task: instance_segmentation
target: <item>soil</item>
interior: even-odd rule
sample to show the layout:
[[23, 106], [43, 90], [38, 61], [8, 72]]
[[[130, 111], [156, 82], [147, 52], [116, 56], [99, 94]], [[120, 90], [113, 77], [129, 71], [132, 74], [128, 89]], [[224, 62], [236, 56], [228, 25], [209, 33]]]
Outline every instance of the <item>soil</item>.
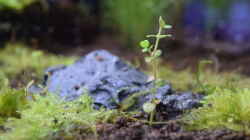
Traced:
[[120, 118], [115, 123], [111, 123], [99, 124], [96, 126], [97, 130], [97, 136], [86, 134], [86, 127], [80, 126], [75, 127], [71, 130], [66, 132], [70, 132], [70, 136], [65, 133], [65, 131], [61, 131], [53, 136], [48, 138], [50, 140], [64, 140], [68, 139], [83, 140], [83, 139], [90, 140], [98, 139], [99, 140], [250, 140], [250, 135], [246, 135], [245, 133], [241, 132], [235, 132], [230, 130], [224, 129], [214, 130], [192, 131], [185, 131], [183, 128], [181, 123], [175, 120], [169, 121], [164, 124], [156, 124], [151, 126], [147, 124], [137, 121], [135, 122], [124, 118]]
[[245, 134], [241, 132], [239, 133], [228, 130], [224, 130], [204, 131], [195, 131], [189, 132], [184, 130], [181, 125], [178, 121], [168, 121], [167, 124], [161, 125], [155, 125], [151, 126], [138, 122], [131, 122], [124, 120], [120, 120], [115, 124], [104, 124], [98, 127], [99, 139], [102, 140], [118, 140], [116, 139], [123, 140], [167, 140], [165, 139], [172, 140], [214, 140], [218, 139], [223, 140], [241, 140], [250, 139], [250, 137]]
[[88, 128], [81, 126], [75, 126], [68, 130], [67, 131], [63, 130], [56, 133], [48, 137], [49, 140], [65, 140], [69, 139], [80, 140], [96, 140], [94, 139], [103, 140], [250, 140], [250, 135], [243, 132], [238, 132], [227, 129], [204, 130], [196, 131], [188, 131], [184, 128], [185, 124], [180, 121], [180, 118], [183, 113], [179, 112], [173, 112], [167, 115], [174, 116], [178, 116], [174, 118], [170, 117], [163, 117], [167, 114], [159, 114], [159, 111], [156, 115], [156, 120], [159, 121], [151, 125], [139, 120], [144, 120], [148, 119], [148, 115], [142, 113], [138, 114], [132, 118], [119, 117], [114, 123], [101, 123], [96, 125], [96, 135], [88, 133], [86, 133]]

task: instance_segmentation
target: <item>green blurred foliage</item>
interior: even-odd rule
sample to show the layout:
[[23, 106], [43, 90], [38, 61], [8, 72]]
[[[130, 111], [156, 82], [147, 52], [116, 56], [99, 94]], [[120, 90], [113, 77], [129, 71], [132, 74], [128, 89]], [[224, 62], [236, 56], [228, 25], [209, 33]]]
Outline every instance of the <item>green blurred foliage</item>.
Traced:
[[76, 59], [76, 57], [66, 57], [57, 55], [47, 54], [49, 53], [46, 54], [42, 51], [38, 50], [30, 49], [21, 44], [8, 44], [5, 48], [5, 49], [0, 50], [0, 70], [1, 68], [0, 74], [4, 75], [7, 78], [11, 78], [13, 77], [20, 72], [25, 69], [32, 69], [37, 75], [38, 76], [42, 76], [45, 69], [49, 67], [54, 65], [65, 64], [69, 64], [73, 63]]
[[38, 0], [0, 0], [0, 10], [3, 9], [7, 8], [17, 10], [21, 10], [32, 3]]
[[[197, 72], [193, 72], [192, 70], [188, 69], [183, 70], [179, 71], [174, 70], [170, 67], [166, 65], [159, 68], [159, 76], [161, 79], [165, 79], [169, 81], [173, 87], [175, 89], [179, 91], [184, 91], [191, 90], [195, 92], [206, 92], [206, 94], [210, 94], [210, 92], [208, 93], [200, 88], [200, 86], [197, 86]], [[201, 75], [200, 75], [202, 79], [202, 83], [207, 89], [207, 86], [211, 87], [215, 87], [217, 86], [223, 88], [235, 87], [240, 88], [248, 88], [250, 84], [250, 78], [243, 75], [241, 75], [235, 72], [231, 72], [215, 73], [210, 69], [206, 68], [208, 69], [202, 71]], [[153, 73], [149, 73], [147, 74], [151, 74]]]
[[152, 30], [153, 26], [157, 20], [160, 15], [166, 15], [164, 11], [168, 5], [173, 0], [118, 0], [106, 0], [104, 3], [105, 7], [106, 5], [106, 10], [105, 14], [107, 18], [105, 21], [106, 23], [104, 24], [108, 24], [114, 26], [122, 33], [122, 37], [127, 44], [130, 45], [134, 45], [138, 42], [143, 39], [146, 34]]

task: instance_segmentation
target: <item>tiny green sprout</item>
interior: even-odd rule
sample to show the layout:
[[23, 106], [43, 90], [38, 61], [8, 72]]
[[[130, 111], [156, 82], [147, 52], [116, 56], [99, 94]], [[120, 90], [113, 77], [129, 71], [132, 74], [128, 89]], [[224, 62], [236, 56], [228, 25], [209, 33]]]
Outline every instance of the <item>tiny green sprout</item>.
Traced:
[[[170, 37], [173, 35], [169, 34], [162, 34], [163, 29], [170, 29], [173, 27], [170, 25], [166, 24], [162, 17], [159, 17], [159, 29], [157, 34], [153, 34], [145, 36], [148, 38], [153, 38], [155, 39], [155, 43], [151, 44], [148, 40], [144, 40], [140, 42], [140, 46], [142, 50], [142, 52], [147, 54], [149, 55], [145, 57], [145, 62], [151, 64], [151, 65], [153, 69], [153, 74], [156, 85], [158, 80], [159, 82], [158, 75], [158, 63], [157, 59], [162, 55], [162, 51], [158, 48], [160, 40], [164, 38]], [[154, 98], [149, 102], [147, 102], [143, 104], [143, 109], [145, 112], [150, 114], [150, 125], [152, 124], [154, 116], [154, 112], [157, 104], [158, 104], [158, 102], [156, 98]]]
[[172, 25], [166, 25], [165, 24], [164, 29], [171, 29], [172, 27]]
[[142, 52], [144, 53], [149, 52], [152, 47], [150, 46], [150, 42], [147, 40], [145, 40], [143, 41], [140, 42], [141, 49], [142, 47]]
[[165, 21], [163, 20], [161, 16], [159, 18], [159, 24], [161, 28], [164, 28], [166, 25]]
[[198, 65], [196, 75], [195, 73], [196, 81], [196, 85], [200, 91], [201, 89], [203, 93], [204, 92], [207, 91], [206, 88], [208, 85], [204, 83], [206, 82], [203, 81], [204, 78], [202, 77], [205, 75], [203, 75], [205, 68], [206, 65], [214, 63], [212, 61], [208, 60], [201, 60]]
[[151, 125], [152, 125], [154, 117], [155, 110], [158, 103], [159, 105], [160, 101], [156, 99], [153, 99], [152, 101], [144, 103], [143, 105], [143, 109], [144, 111], [145, 112], [149, 114], [150, 114], [149, 123]]
[[159, 22], [159, 30], [157, 34], [153, 34], [145, 36], [148, 38], [155, 38], [155, 43], [153, 44], [150, 43], [149, 40], [144, 40], [140, 42], [140, 47], [142, 48], [142, 52], [145, 53], [149, 54], [147, 55], [149, 56], [145, 57], [145, 62], [150, 63], [151, 63], [153, 70], [153, 75], [155, 80], [157, 80], [158, 70], [157, 72], [158, 67], [157, 60], [162, 54], [162, 51], [159, 49], [158, 48], [160, 40], [161, 39], [173, 36], [170, 34], [162, 34], [162, 30], [165, 29], [170, 29], [173, 27], [170, 25], [166, 24], [166, 23], [160, 15]]
[[150, 44], [151, 43], [147, 40], [142, 41], [140, 42], [140, 46], [143, 48], [149, 48]]

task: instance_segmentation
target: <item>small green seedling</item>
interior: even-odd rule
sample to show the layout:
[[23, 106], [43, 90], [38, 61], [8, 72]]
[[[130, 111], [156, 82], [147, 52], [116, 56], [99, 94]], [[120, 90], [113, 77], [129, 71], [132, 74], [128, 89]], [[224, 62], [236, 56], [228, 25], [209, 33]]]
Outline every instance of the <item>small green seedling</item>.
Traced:
[[[157, 34], [149, 35], [148, 35], [145, 37], [151, 38], [155, 38], [155, 43], [153, 44], [151, 44], [149, 40], [145, 40], [140, 42], [140, 47], [142, 48], [142, 52], [147, 54], [149, 55], [145, 57], [145, 62], [150, 64], [151, 65], [153, 69], [153, 73], [154, 79], [157, 83], [158, 79], [158, 63], [157, 59], [162, 55], [162, 51], [158, 48], [160, 40], [167, 37], [171, 37], [172, 36], [171, 34], [167, 34], [167, 35], [162, 34], [163, 29], [170, 29], [173, 27], [170, 25], [166, 24], [166, 22], [160, 16], [159, 21], [159, 30]], [[151, 125], [153, 121], [154, 113], [156, 106], [159, 102], [157, 99], [152, 99], [152, 101], [148, 102], [143, 105], [143, 109], [146, 113], [150, 113], [150, 125]]]
[[206, 65], [214, 63], [212, 61], [208, 60], [201, 60], [198, 65], [196, 75], [195, 73], [196, 83], [196, 87], [200, 90], [198, 91], [206, 92], [210, 91], [207, 89], [209, 89], [209, 85], [205, 83], [204, 79], [204, 75], [203, 75], [205, 68]]
[[153, 75], [155, 80], [157, 80], [158, 73], [157, 69], [158, 69], [157, 59], [162, 55], [162, 51], [159, 49], [158, 48], [160, 40], [167, 37], [171, 37], [172, 36], [171, 34], [163, 35], [162, 33], [163, 29], [171, 29], [172, 27], [171, 25], [167, 25], [164, 20], [163, 20], [161, 16], [159, 19], [159, 30], [157, 34], [149, 35], [148, 35], [145, 37], [151, 38], [155, 38], [155, 43], [153, 44], [151, 44], [149, 40], [144, 40], [140, 42], [140, 47], [142, 48], [142, 52], [145, 53], [149, 54], [147, 55], [149, 56], [145, 57], [145, 62], [151, 64], [153, 69]]

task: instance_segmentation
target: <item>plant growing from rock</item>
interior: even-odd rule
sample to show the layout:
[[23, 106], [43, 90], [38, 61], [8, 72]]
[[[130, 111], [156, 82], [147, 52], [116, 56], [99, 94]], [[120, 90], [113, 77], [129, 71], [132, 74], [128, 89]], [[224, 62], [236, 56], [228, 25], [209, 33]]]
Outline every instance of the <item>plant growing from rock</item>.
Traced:
[[[171, 37], [171, 34], [162, 34], [164, 28], [165, 29], [170, 29], [173, 27], [170, 25], [166, 24], [166, 23], [162, 18], [160, 15], [159, 20], [159, 29], [157, 34], [153, 34], [145, 36], [148, 38], [153, 38], [155, 39], [155, 43], [151, 44], [149, 40], [144, 40], [140, 42], [140, 47], [142, 48], [142, 52], [147, 54], [148, 56], [145, 57], [145, 62], [151, 65], [153, 69], [153, 73], [154, 79], [156, 83], [159, 81], [158, 76], [158, 60], [161, 55], [162, 55], [162, 51], [159, 48], [159, 44], [160, 40], [164, 38]], [[154, 111], [158, 102], [156, 99], [152, 99], [152, 101], [150, 102], [145, 103], [143, 106], [143, 110], [148, 113], [150, 113], [150, 124], [152, 124], [154, 113]]]
[[165, 29], [170, 29], [173, 27], [170, 25], [166, 24], [164, 20], [163, 20], [161, 16], [159, 19], [159, 30], [157, 34], [153, 34], [145, 36], [148, 38], [155, 38], [155, 43], [153, 44], [151, 44], [149, 40], [144, 40], [140, 42], [140, 47], [142, 48], [142, 52], [147, 54], [149, 55], [145, 57], [145, 62], [151, 64], [153, 69], [153, 75], [155, 80], [159, 79], [158, 78], [158, 66], [157, 59], [161, 56], [162, 52], [159, 48], [159, 44], [160, 40], [167, 37], [171, 37], [171, 34], [167, 34], [167, 35], [162, 34], [164, 28]]
[[205, 66], [208, 64], [212, 64], [213, 62], [209, 60], [204, 60], [200, 61], [197, 68], [197, 72], [195, 74], [196, 84], [196, 88], [197, 88], [199, 92], [206, 92], [208, 94], [212, 92], [213, 92], [214, 88], [214, 87], [206, 83], [205, 84], [204, 78], [204, 74]]

